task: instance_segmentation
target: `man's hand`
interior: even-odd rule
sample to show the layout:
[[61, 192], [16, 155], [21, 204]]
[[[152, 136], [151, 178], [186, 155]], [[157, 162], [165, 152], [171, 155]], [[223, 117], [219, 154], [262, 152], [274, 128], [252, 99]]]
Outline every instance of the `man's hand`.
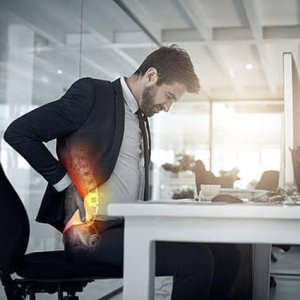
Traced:
[[66, 188], [65, 201], [65, 209], [66, 215], [65, 220], [65, 224], [70, 220], [77, 209], [79, 210], [79, 212], [80, 218], [83, 223], [86, 219], [86, 215], [84, 206], [84, 202], [76, 188], [74, 184], [72, 183], [71, 185]]

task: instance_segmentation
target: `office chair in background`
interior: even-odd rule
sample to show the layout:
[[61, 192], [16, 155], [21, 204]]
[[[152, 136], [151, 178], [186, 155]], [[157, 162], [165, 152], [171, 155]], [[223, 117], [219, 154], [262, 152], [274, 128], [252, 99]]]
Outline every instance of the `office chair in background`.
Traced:
[[221, 188], [233, 188], [234, 182], [240, 178], [237, 175], [239, 171], [237, 168], [234, 168], [229, 171], [222, 171], [222, 172], [221, 176], [215, 176], [211, 171], [207, 171], [204, 164], [202, 160], [196, 160], [194, 170], [195, 170], [195, 174], [196, 188], [197, 194], [198, 196], [200, 189], [201, 191], [201, 184], [216, 184], [221, 186]]
[[275, 192], [277, 190], [279, 182], [279, 172], [275, 170], [268, 170], [263, 172], [260, 179], [255, 188], [256, 189], [261, 189]]
[[[29, 220], [25, 209], [21, 200], [7, 178], [0, 163], [0, 271], [0, 278], [8, 300], [18, 300], [25, 299], [28, 295], [31, 300], [35, 300], [36, 293], [58, 293], [58, 300], [77, 300], [76, 292], [81, 292], [86, 285], [96, 279], [122, 278], [122, 270], [112, 265], [83, 262], [78, 261], [74, 262], [67, 260], [65, 251], [57, 251], [37, 252], [25, 254], [29, 239]], [[122, 288], [119, 288], [98, 300], [108, 299], [122, 291]], [[12, 276], [14, 273], [19, 277], [13, 280]], [[65, 291], [67, 296], [62, 296]]]

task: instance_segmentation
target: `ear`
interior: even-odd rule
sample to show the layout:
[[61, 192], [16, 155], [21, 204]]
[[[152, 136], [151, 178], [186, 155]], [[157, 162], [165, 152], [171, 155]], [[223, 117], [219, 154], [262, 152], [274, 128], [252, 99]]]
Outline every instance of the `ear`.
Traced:
[[145, 80], [147, 85], [151, 85], [156, 84], [156, 83], [158, 79], [158, 74], [156, 68], [152, 67], [150, 67], [146, 72], [144, 75]]

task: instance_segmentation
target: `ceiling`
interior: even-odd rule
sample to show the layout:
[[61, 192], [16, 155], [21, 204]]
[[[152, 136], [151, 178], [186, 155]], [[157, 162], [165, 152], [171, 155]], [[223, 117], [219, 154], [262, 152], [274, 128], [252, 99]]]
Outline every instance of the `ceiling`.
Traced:
[[[190, 100], [200, 99], [223, 100], [278, 100], [283, 98], [283, 73], [282, 52], [293, 52], [298, 67], [300, 63], [300, 0], [114, 0], [33, 0], [0, 0], [0, 25], [23, 24], [35, 32], [33, 43], [20, 44], [20, 47], [35, 55], [35, 81], [37, 86], [50, 85], [53, 89], [63, 83], [65, 87], [79, 76], [91, 76], [109, 79], [113, 79], [122, 75], [129, 75], [133, 73], [145, 56], [161, 45], [168, 45], [175, 43], [187, 49], [193, 61], [202, 89], [200, 96], [188, 96]], [[1, 45], [9, 49], [12, 41], [1, 36]], [[5, 60], [10, 63], [8, 51]], [[59, 78], [59, 69], [63, 75], [63, 79]], [[2, 28], [0, 35], [4, 33]]]

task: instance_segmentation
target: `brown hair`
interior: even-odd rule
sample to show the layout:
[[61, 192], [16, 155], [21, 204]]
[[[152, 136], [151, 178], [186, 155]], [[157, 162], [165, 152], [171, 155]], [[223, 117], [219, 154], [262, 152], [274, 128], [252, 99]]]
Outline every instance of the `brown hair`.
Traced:
[[164, 83], [169, 84], [176, 82], [183, 84], [186, 86], [188, 92], [193, 93], [198, 93], [200, 89], [199, 80], [195, 73], [194, 68], [189, 55], [184, 49], [174, 44], [169, 47], [164, 46], [160, 48], [148, 55], [140, 66], [135, 72], [134, 75], [143, 76], [149, 68], [153, 67], [157, 70], [158, 74], [158, 78], [157, 85], [160, 85]]

